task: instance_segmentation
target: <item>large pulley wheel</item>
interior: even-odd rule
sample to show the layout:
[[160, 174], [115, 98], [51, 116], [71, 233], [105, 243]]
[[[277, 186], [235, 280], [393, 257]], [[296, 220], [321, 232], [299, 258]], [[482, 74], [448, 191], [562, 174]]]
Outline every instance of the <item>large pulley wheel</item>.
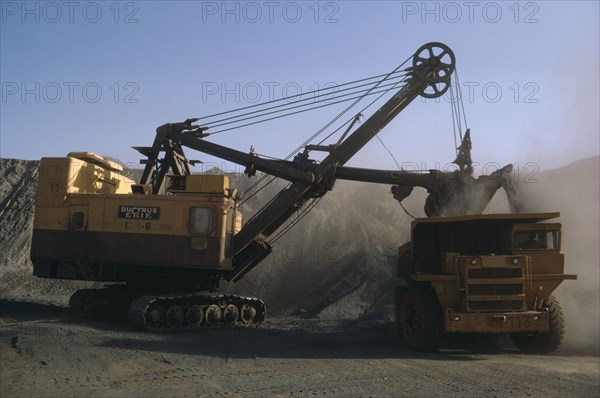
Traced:
[[455, 68], [455, 57], [453, 51], [445, 44], [438, 42], [430, 42], [420, 47], [415, 53], [413, 57], [413, 69], [417, 77], [422, 81], [426, 82], [427, 86], [420, 94], [423, 98], [436, 98], [441, 96], [450, 88], [451, 76]]

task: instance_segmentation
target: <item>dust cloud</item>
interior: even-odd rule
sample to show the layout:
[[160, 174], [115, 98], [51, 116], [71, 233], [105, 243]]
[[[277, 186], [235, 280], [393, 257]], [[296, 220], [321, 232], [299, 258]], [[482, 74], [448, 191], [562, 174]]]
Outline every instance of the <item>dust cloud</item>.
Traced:
[[562, 215], [558, 220], [562, 225], [562, 251], [565, 255], [565, 273], [578, 275], [577, 281], [564, 281], [555, 293], [563, 309], [567, 325], [566, 338], [560, 351], [596, 355], [600, 354], [600, 240], [600, 205], [599, 182], [600, 157], [596, 156], [577, 161], [559, 169], [542, 172], [527, 184], [521, 183], [521, 190], [525, 212], [559, 211]]
[[[234, 286], [235, 291], [256, 295], [264, 299], [271, 313], [287, 313], [326, 318], [345, 318], [354, 319], [382, 312], [393, 303], [393, 291], [397, 249], [399, 245], [409, 240], [410, 218], [392, 197], [387, 186], [342, 181], [337, 183], [333, 191], [327, 194], [314, 209], [281, 239], [275, 244], [273, 253], [241, 281]], [[423, 200], [417, 207], [422, 207]]]

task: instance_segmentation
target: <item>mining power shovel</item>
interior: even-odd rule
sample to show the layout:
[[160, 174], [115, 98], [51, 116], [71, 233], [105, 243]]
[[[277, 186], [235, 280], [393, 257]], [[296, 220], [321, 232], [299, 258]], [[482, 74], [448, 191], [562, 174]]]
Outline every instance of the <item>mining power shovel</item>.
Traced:
[[[408, 61], [412, 65], [378, 77], [370, 88], [362, 89], [364, 80], [343, 84], [334, 98], [342, 102], [379, 94], [392, 95], [356, 129], [353, 115], [344, 134], [332, 145], [308, 144], [290, 160], [269, 158], [228, 148], [206, 139], [227, 129], [218, 128], [234, 122], [244, 128], [252, 118], [273, 119], [272, 113], [297, 113], [297, 109], [308, 105], [301, 100], [256, 111], [242, 108], [235, 117], [194, 119], [159, 126], [152, 146], [135, 148], [146, 157], [144, 171], [138, 184], [124, 175], [120, 166], [91, 152], [72, 152], [67, 157], [41, 159], [31, 255], [35, 273], [38, 277], [124, 283], [100, 289], [84, 289], [71, 296], [71, 304], [85, 310], [98, 302], [113, 300], [127, 307], [130, 322], [149, 331], [180, 331], [207, 327], [256, 325], [265, 319], [265, 304], [259, 299], [218, 293], [219, 280], [238, 281], [272, 252], [272, 242], [298, 220], [341, 179], [391, 184], [394, 197], [401, 201], [409, 195], [413, 187], [423, 187], [430, 193], [424, 208], [431, 218], [416, 220], [413, 229], [413, 246], [402, 246], [399, 269], [402, 283], [398, 291], [398, 321], [408, 345], [416, 349], [436, 349], [441, 332], [467, 331], [486, 332], [515, 332], [515, 343], [550, 335], [556, 340], [556, 326], [550, 321], [557, 308], [549, 294], [567, 275], [562, 275], [559, 224], [535, 224], [554, 215], [533, 215], [436, 217], [481, 212], [499, 187], [504, 187], [511, 197], [510, 165], [490, 176], [474, 178], [470, 157], [470, 133], [465, 134], [456, 160], [459, 170], [447, 173], [434, 170], [424, 173], [349, 168], [344, 165], [417, 97], [435, 98], [447, 93], [455, 67], [455, 56], [448, 46], [436, 42], [424, 44]], [[246, 166], [248, 177], [259, 172], [285, 180], [289, 183], [245, 224], [238, 206], [241, 196], [225, 175], [191, 174], [184, 147]], [[524, 234], [537, 232], [546, 249], [524, 249], [519, 246]], [[311, 152], [325, 152], [321, 161], [311, 158]], [[472, 240], [474, 235], [486, 238], [482, 247]], [[548, 262], [537, 261], [539, 255]]]

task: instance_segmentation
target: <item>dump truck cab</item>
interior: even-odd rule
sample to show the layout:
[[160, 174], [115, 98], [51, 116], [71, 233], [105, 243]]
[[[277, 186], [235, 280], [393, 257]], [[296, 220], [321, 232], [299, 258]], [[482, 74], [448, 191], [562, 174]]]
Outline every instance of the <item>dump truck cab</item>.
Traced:
[[[398, 290], [397, 305], [398, 322], [407, 343], [417, 349], [428, 350], [439, 347], [442, 333], [464, 332], [473, 333], [511, 333], [513, 337], [548, 335], [559, 333], [562, 340], [562, 318], [559, 332], [552, 323], [551, 313], [558, 305], [551, 294], [563, 280], [577, 278], [564, 273], [564, 255], [560, 252], [561, 224], [542, 222], [558, 217], [560, 213], [537, 213], [533, 214], [498, 214], [424, 218], [415, 220], [412, 225], [412, 241], [400, 247], [398, 273], [404, 283]], [[429, 329], [428, 336], [417, 336]]]

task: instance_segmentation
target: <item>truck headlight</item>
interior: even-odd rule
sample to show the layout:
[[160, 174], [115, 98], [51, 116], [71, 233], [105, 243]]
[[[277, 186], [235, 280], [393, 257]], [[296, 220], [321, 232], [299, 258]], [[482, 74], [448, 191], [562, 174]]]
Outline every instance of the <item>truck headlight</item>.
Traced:
[[512, 264], [517, 265], [519, 262], [519, 258], [515, 258], [517, 257], [511, 259], [512, 263]]
[[473, 258], [470, 260], [470, 264], [472, 265], [476, 265], [478, 261], [477, 262], [477, 258]]

